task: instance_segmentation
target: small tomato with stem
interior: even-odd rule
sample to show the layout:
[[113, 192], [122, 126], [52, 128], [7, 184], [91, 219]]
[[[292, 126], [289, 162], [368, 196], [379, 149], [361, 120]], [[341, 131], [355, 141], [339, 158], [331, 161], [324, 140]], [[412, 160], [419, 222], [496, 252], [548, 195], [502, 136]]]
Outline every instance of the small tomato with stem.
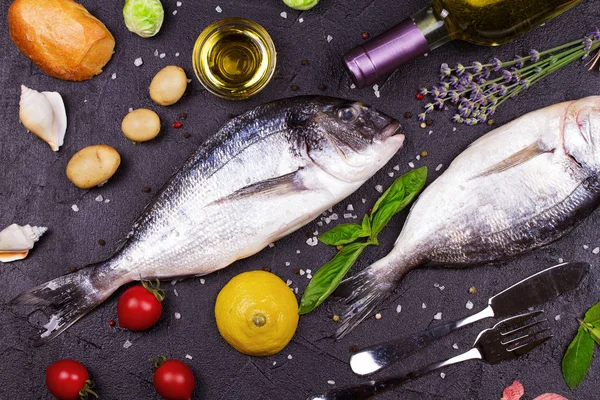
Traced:
[[175, 360], [168, 360], [163, 356], [150, 360], [155, 362], [154, 363], [156, 369], [153, 376], [153, 382], [155, 389], [160, 396], [167, 400], [190, 400], [195, 384], [195, 379], [192, 371], [185, 363]]
[[142, 331], [148, 329], [157, 323], [162, 313], [162, 302], [165, 297], [165, 293], [160, 287], [160, 282], [157, 278], [155, 287], [149, 281], [141, 280], [142, 284], [127, 289], [121, 296], [118, 301], [117, 310], [119, 326], [134, 331]]
[[55, 362], [46, 368], [46, 385], [53, 396], [60, 400], [81, 400], [87, 399], [90, 394], [98, 399], [98, 395], [92, 390], [94, 383], [89, 379], [89, 375], [84, 365], [72, 359], [64, 359]]

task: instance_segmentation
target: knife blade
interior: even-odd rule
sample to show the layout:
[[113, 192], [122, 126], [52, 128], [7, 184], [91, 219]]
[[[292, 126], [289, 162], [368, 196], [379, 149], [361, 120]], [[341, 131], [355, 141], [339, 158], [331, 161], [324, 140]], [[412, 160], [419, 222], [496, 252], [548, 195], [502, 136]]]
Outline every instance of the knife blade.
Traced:
[[488, 301], [488, 306], [483, 310], [471, 316], [435, 327], [411, 336], [376, 345], [355, 353], [350, 360], [350, 365], [354, 373], [361, 375], [367, 375], [375, 372], [391, 364], [434, 341], [460, 328], [486, 318], [510, 316], [524, 310], [553, 300], [565, 293], [578, 287], [580, 283], [590, 268], [590, 264], [583, 262], [567, 262], [548, 268], [526, 278], [493, 296]]

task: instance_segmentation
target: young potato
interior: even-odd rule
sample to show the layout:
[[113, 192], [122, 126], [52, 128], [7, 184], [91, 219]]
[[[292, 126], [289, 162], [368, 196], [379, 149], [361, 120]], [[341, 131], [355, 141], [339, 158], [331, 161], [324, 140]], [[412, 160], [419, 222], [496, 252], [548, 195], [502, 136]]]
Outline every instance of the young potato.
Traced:
[[88, 189], [98, 185], [106, 181], [113, 176], [120, 164], [121, 159], [119, 153], [113, 148], [107, 145], [94, 145], [86, 147], [75, 154], [70, 160], [66, 169], [66, 173], [69, 180], [78, 187], [84, 189]]
[[160, 132], [161, 124], [159, 116], [153, 111], [141, 108], [132, 111], [126, 115], [122, 122], [121, 129], [126, 137], [135, 142], [144, 142], [155, 138]]
[[149, 90], [151, 99], [160, 105], [167, 106], [174, 104], [180, 100], [184, 93], [187, 87], [187, 77], [184, 70], [177, 66], [167, 66], [157, 73], [151, 82]]

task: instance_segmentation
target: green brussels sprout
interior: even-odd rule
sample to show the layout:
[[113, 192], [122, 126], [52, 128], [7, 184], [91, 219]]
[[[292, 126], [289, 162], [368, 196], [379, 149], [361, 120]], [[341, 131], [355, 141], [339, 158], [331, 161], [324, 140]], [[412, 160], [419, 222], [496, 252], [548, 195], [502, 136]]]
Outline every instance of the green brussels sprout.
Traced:
[[294, 9], [303, 11], [308, 10], [316, 6], [319, 0], [283, 0], [284, 3], [288, 6]]
[[164, 10], [160, 0], [126, 0], [123, 11], [124, 20], [128, 30], [144, 38], [152, 37], [158, 33], [163, 23], [164, 17]]

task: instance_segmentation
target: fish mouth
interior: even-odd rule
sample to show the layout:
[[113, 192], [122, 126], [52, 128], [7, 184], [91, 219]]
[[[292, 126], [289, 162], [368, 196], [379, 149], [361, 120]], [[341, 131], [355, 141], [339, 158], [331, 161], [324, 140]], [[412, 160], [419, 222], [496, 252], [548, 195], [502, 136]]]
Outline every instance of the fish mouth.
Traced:
[[400, 122], [396, 120], [394, 120], [384, 128], [381, 133], [381, 137], [385, 139], [386, 139], [393, 136], [397, 133], [398, 133], [401, 126]]

